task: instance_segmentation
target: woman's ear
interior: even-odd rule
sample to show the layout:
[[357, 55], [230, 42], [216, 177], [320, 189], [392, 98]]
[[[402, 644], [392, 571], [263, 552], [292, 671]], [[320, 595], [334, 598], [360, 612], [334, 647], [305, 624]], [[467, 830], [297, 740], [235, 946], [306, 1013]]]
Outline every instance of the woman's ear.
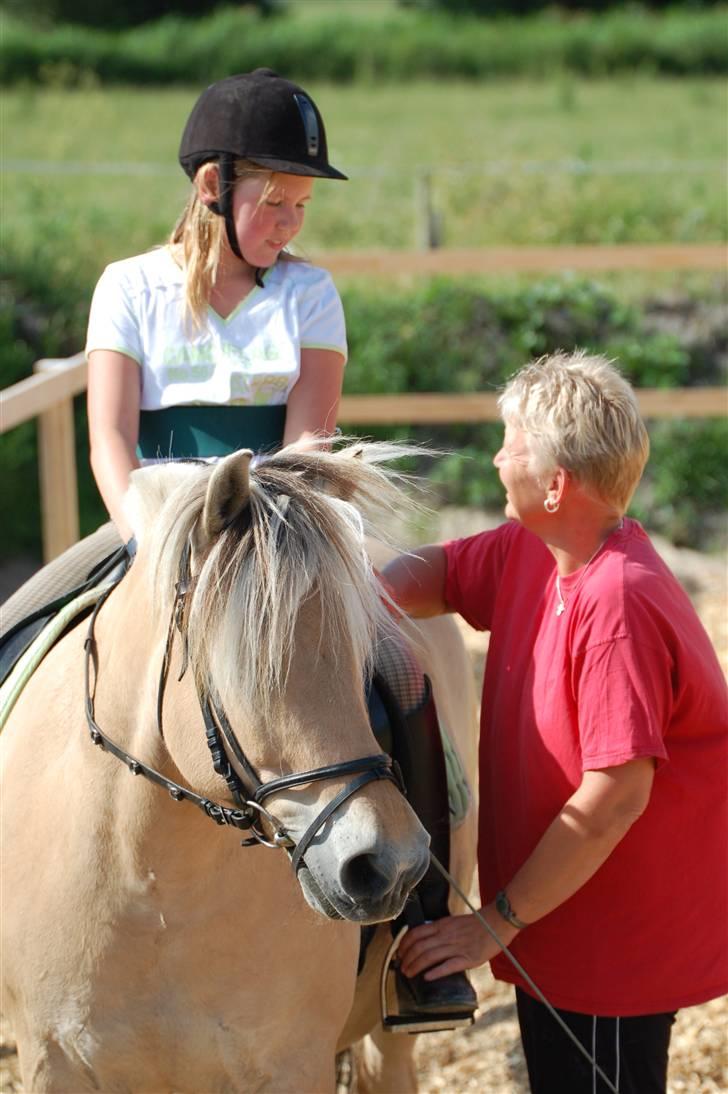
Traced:
[[571, 482], [571, 478], [568, 471], [561, 467], [557, 467], [550, 476], [546, 485], [547, 499], [558, 508], [564, 498]]
[[219, 169], [217, 163], [205, 163], [198, 171], [195, 177], [195, 183], [200, 201], [208, 207], [219, 200]]

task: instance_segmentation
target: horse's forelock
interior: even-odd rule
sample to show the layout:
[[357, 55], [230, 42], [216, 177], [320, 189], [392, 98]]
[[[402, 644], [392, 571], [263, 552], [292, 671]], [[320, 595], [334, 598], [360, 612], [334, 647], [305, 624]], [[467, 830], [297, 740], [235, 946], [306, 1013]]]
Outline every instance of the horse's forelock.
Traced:
[[[212, 676], [222, 697], [264, 710], [284, 688], [300, 606], [312, 595], [319, 597], [322, 623], [321, 640], [333, 656], [339, 650], [350, 650], [362, 675], [369, 667], [375, 631], [384, 624], [385, 614], [375, 590], [364, 544], [364, 525], [355, 501], [403, 501], [388, 472], [350, 453], [298, 453], [294, 451], [271, 456], [250, 474], [250, 507], [210, 545], [197, 572], [189, 620], [190, 651], [199, 672]], [[170, 610], [180, 556], [204, 505], [209, 469], [198, 466], [195, 473], [167, 479], [150, 488], [146, 501], [154, 520], [151, 573], [159, 596], [158, 609]], [[160, 507], [160, 492], [171, 485], [171, 492]], [[368, 447], [378, 457], [383, 446], [373, 445]]]
[[298, 614], [303, 603], [311, 596], [319, 597], [321, 617], [320, 640], [335, 657], [337, 650], [350, 649], [362, 675], [368, 664], [380, 606], [372, 586], [360, 519], [353, 506], [312, 488], [296, 474], [286, 478], [278, 473], [273, 482], [251, 481], [250, 526], [241, 537], [234, 528], [222, 535], [212, 549], [200, 575], [190, 627], [195, 634], [196, 661], [212, 668], [221, 694], [234, 695], [245, 704], [263, 711], [285, 686]]

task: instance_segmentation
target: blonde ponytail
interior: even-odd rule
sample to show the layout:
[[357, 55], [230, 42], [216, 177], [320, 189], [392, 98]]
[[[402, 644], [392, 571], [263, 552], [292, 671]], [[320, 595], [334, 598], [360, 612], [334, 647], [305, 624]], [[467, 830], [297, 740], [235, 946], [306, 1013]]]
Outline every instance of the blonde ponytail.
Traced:
[[[197, 182], [200, 172], [207, 168], [206, 163], [197, 172], [188, 201], [168, 240], [168, 244], [185, 275], [185, 319], [198, 329], [202, 326], [216, 278], [226, 234], [224, 218], [213, 212], [200, 200]], [[235, 181], [248, 177], [266, 177], [270, 183], [273, 172], [244, 160], [236, 160], [234, 166]], [[261, 200], [265, 199], [270, 186], [265, 186]]]

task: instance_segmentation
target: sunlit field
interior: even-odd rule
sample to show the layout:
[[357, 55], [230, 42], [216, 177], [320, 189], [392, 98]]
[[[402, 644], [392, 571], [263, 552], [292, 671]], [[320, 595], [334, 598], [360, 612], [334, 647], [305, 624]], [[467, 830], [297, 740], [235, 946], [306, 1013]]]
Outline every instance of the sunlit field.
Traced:
[[[306, 249], [409, 248], [422, 239], [424, 194], [427, 185], [444, 247], [573, 242], [693, 242], [718, 240], [725, 237], [726, 86], [722, 81], [700, 78], [669, 80], [640, 76], [584, 82], [564, 75], [547, 82], [504, 80], [493, 83], [419, 83], [403, 86], [309, 87], [326, 117], [332, 162], [352, 176], [349, 183], [319, 183], [301, 241]], [[50, 264], [64, 276], [91, 278], [108, 260], [146, 248], [166, 236], [184, 200], [187, 184], [175, 161], [180, 132], [199, 88], [167, 90], [104, 89], [93, 87], [73, 90], [6, 89], [2, 99], [5, 244], [13, 255]]]

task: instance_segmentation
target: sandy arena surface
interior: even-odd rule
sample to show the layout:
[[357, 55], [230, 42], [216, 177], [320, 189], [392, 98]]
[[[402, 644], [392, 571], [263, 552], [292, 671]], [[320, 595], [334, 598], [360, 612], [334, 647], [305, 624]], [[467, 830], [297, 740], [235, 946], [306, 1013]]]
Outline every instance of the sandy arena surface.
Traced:
[[[480, 1003], [480, 1017], [469, 1030], [420, 1036], [416, 1050], [420, 1094], [525, 1094], [529, 1089], [519, 1040], [512, 987], [494, 981], [488, 969], [479, 969], [473, 976]], [[728, 998], [720, 998], [702, 1006], [680, 1011], [672, 1036], [668, 1088], [668, 1094], [726, 1094], [728, 1090]], [[728, 676], [728, 588], [725, 559], [672, 547], [668, 542], [654, 539], [658, 550], [689, 592], [717, 650], [723, 668]], [[17, 1094], [21, 1089], [11, 1032], [6, 1023], [0, 1025], [0, 1094]], [[480, 680], [487, 639], [462, 623], [463, 635], [472, 658], [474, 672]], [[469, 533], [477, 527], [472, 512], [454, 511], [440, 531], [441, 538]]]

